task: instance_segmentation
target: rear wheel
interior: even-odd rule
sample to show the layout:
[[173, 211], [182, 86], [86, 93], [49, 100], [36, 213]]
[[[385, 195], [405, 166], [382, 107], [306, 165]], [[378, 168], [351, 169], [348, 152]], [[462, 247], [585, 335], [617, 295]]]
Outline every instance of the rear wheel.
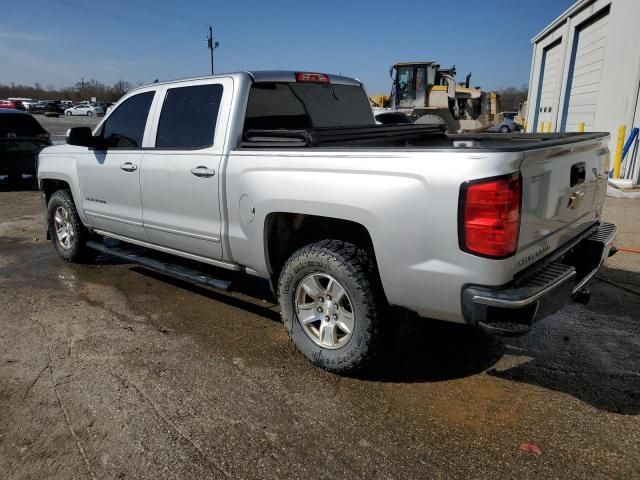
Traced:
[[499, 130], [500, 133], [510, 133], [511, 130], [510, 129], [508, 126], [501, 126]]
[[78, 215], [70, 190], [59, 190], [54, 192], [49, 201], [47, 211], [48, 227], [53, 245], [60, 256], [67, 261], [72, 262], [80, 262], [91, 259], [96, 253], [90, 249], [85, 245], [91, 236], [90, 232], [84, 227]]
[[69, 112], [64, 113], [67, 115], [65, 116], [71, 116], [72, 114], [72, 113], [68, 111]]
[[91, 111], [87, 111], [87, 116], [91, 117], [93, 114]]
[[381, 316], [386, 304], [374, 272], [371, 257], [365, 250], [353, 244], [336, 240], [326, 240], [303, 247], [295, 252], [286, 263], [280, 275], [278, 292], [284, 326], [296, 347], [315, 365], [334, 372], [344, 373], [364, 369], [376, 356], [381, 335]]

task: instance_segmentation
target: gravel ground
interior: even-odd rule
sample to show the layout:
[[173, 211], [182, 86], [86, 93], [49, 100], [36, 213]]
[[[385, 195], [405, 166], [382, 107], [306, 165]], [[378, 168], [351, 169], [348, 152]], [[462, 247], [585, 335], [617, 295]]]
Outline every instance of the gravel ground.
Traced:
[[[611, 258], [591, 285], [593, 294], [590, 306], [573, 304], [541, 322], [528, 337], [504, 340], [488, 337], [456, 326], [427, 321], [404, 322], [389, 346], [383, 365], [363, 378], [343, 378], [314, 368], [293, 350], [279, 321], [277, 309], [257, 287], [242, 293], [224, 294], [178, 282], [108, 258], [86, 265], [68, 264], [59, 259], [43, 236], [41, 200], [37, 191], [0, 192], [0, 470], [3, 479], [140, 478], [158, 479], [291, 478], [519, 478], [640, 479], [640, 254], [621, 253]], [[620, 224], [620, 244], [640, 248], [640, 202], [608, 199], [605, 217]], [[540, 455], [518, 449], [522, 443], [536, 444]], [[57, 126], [68, 119], [53, 119]]]

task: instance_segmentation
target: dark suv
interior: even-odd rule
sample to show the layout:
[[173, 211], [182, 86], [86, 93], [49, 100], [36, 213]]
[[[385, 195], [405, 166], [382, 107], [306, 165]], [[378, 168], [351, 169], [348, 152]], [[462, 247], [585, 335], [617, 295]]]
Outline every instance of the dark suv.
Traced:
[[29, 109], [29, 112], [33, 114], [44, 114], [45, 109], [48, 103], [47, 101], [39, 101], [32, 104]]
[[48, 117], [57, 117], [60, 115], [64, 115], [65, 111], [65, 105], [58, 101], [51, 101], [47, 103], [44, 109], [44, 115]]
[[51, 145], [50, 135], [33, 116], [25, 112], [13, 109], [0, 109], [0, 175], [8, 175], [10, 184], [19, 183], [22, 179], [22, 174], [35, 175], [37, 171], [37, 154], [45, 147]]

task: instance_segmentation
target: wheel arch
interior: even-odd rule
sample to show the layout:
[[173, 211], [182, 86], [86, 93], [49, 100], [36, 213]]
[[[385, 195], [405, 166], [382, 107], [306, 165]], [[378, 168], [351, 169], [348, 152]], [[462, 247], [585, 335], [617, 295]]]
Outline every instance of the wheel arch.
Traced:
[[[88, 223], [83, 208], [81, 192], [77, 182], [72, 178], [63, 173], [48, 172], [44, 173], [39, 170], [38, 181], [39, 188], [43, 193], [43, 201], [46, 208], [53, 193], [58, 190], [64, 189], [70, 191], [77, 211], [80, 218], [85, 226]], [[75, 177], [75, 171], [69, 173]]]
[[378, 281], [381, 281], [377, 266], [376, 254], [372, 237], [368, 229], [360, 223], [352, 220], [316, 215], [279, 211], [269, 213], [265, 218], [263, 235], [266, 266], [273, 285], [277, 285], [277, 280], [284, 264], [293, 252], [304, 246], [321, 240], [330, 239], [343, 240], [360, 246], [368, 251], [372, 259]]
[[[66, 189], [71, 191], [71, 187], [68, 181], [59, 179], [51, 178], [45, 178], [39, 180], [39, 188], [43, 193], [46, 206], [48, 204], [51, 197], [55, 191]], [[73, 191], [72, 196], [73, 198]]]

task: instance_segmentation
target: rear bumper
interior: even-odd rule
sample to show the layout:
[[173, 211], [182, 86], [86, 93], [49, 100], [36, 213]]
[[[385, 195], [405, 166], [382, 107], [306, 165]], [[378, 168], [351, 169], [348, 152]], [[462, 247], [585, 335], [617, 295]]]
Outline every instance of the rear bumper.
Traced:
[[528, 332], [536, 321], [558, 310], [582, 292], [585, 285], [596, 274], [603, 262], [610, 254], [617, 229], [614, 224], [600, 223], [577, 241], [564, 247], [521, 277], [502, 287], [468, 286], [462, 290], [462, 299], [463, 313], [467, 322], [492, 333], [504, 335], [520, 335]]

